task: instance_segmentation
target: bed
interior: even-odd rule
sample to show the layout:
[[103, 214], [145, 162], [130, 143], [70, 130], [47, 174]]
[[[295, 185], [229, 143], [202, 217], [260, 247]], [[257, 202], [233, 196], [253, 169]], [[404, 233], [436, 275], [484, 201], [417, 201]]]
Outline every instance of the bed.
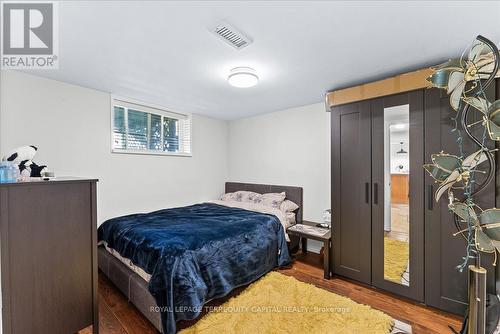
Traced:
[[[279, 266], [287, 266], [290, 262], [289, 249], [285, 237], [285, 229], [277, 216], [223, 205], [212, 202], [142, 214], [130, 215], [109, 220], [99, 227], [99, 238], [101, 245], [98, 250], [99, 268], [116, 286], [160, 332], [175, 333], [177, 321], [194, 319], [200, 315], [202, 306], [211, 300], [225, 296], [235, 288], [249, 284]], [[250, 191], [261, 194], [285, 192], [287, 198], [300, 206], [295, 210], [296, 222], [302, 222], [302, 188], [297, 187], [228, 182], [225, 186], [225, 192]]]

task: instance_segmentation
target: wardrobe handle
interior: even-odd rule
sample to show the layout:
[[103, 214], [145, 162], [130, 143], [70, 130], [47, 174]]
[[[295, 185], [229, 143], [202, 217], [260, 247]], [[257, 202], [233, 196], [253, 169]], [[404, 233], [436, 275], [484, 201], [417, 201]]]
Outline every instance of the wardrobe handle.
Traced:
[[427, 207], [428, 205], [428, 210], [433, 210], [433, 204], [434, 206], [433, 197], [433, 185], [428, 185], [428, 200]]
[[375, 205], [378, 205], [378, 183], [374, 183], [373, 187], [374, 187], [373, 201]]
[[370, 185], [369, 182], [366, 182], [365, 185], [365, 203], [369, 204], [369, 194], [370, 190], [369, 189]]

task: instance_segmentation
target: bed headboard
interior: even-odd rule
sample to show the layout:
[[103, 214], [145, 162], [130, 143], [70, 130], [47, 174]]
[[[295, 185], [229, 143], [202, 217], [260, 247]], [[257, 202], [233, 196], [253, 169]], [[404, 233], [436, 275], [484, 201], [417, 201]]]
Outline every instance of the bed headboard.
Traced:
[[302, 222], [303, 214], [303, 187], [289, 186], [271, 185], [263, 184], [241, 183], [235, 182], [225, 182], [225, 193], [233, 192], [238, 191], [251, 191], [262, 194], [264, 193], [277, 192], [277, 193], [284, 192], [286, 193], [286, 198], [296, 203], [299, 207], [296, 211], [296, 219], [297, 223]]

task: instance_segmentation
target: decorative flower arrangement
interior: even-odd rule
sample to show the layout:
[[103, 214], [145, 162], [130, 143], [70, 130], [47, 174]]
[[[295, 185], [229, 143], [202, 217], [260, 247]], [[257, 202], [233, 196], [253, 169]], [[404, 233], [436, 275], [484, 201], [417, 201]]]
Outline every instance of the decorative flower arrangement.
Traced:
[[[487, 160], [486, 155], [482, 150], [476, 152], [463, 159], [457, 156], [443, 153], [437, 154], [433, 154], [431, 157], [433, 164], [424, 165], [424, 167], [435, 180], [441, 184], [436, 191], [435, 196], [435, 200], [438, 201], [444, 192], [448, 190], [450, 196], [452, 194], [451, 189], [464, 189], [466, 184], [468, 184], [471, 175], [476, 169], [478, 165]], [[455, 186], [458, 182], [462, 185], [459, 187]]]
[[[468, 51], [464, 53], [460, 59], [452, 59], [445, 63], [433, 68], [434, 73], [427, 79], [433, 87], [445, 89], [450, 97], [450, 105], [457, 112], [452, 118], [457, 125], [453, 131], [457, 132], [461, 157], [442, 152], [432, 155], [432, 164], [423, 166], [439, 185], [435, 195], [435, 200], [439, 201], [443, 194], [447, 193], [449, 203], [448, 208], [454, 213], [455, 223], [458, 231], [455, 235], [463, 235], [467, 242], [467, 253], [462, 264], [457, 267], [462, 271], [472, 258], [480, 259], [479, 252], [494, 253], [496, 262], [497, 252], [500, 252], [500, 209], [495, 208], [483, 210], [474, 202], [475, 196], [483, 190], [494, 179], [495, 167], [494, 150], [490, 150], [487, 146], [487, 139], [500, 142], [500, 100], [490, 102], [486, 93], [487, 88], [499, 73], [500, 57], [497, 47], [489, 40], [481, 36], [477, 36]], [[463, 152], [462, 143], [464, 138], [462, 132], [478, 146], [478, 150], [465, 158]], [[479, 113], [481, 120], [468, 125], [468, 115], [471, 109]], [[469, 130], [474, 126], [482, 126], [482, 137], [478, 137]], [[484, 174], [482, 181], [478, 182], [477, 174]]]

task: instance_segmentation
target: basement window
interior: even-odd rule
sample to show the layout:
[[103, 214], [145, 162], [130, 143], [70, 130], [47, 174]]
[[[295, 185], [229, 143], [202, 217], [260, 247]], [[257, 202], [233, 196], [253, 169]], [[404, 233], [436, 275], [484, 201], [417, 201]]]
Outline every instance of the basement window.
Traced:
[[112, 97], [112, 120], [111, 124], [112, 142], [112, 153], [119, 153], [192, 156], [191, 147], [191, 125], [192, 121], [190, 115], [173, 112], [160, 107], [121, 98]]

